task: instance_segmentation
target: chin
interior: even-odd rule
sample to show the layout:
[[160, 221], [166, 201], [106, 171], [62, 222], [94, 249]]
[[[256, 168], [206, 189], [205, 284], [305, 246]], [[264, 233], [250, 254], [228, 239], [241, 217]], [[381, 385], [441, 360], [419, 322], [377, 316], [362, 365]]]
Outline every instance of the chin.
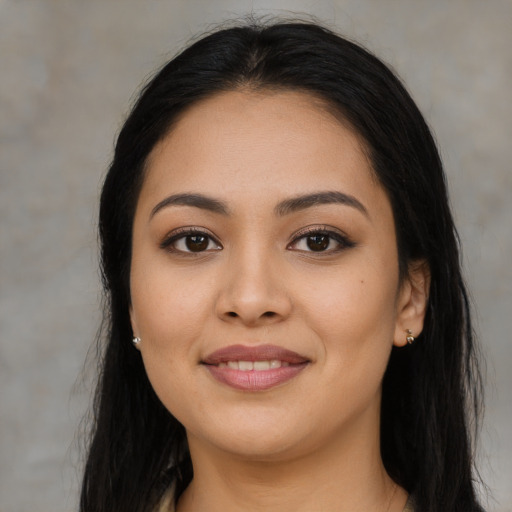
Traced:
[[244, 460], [256, 462], [274, 462], [280, 460], [284, 460], [298, 456], [301, 446], [303, 447], [301, 442], [295, 442], [290, 439], [283, 439], [283, 436], [272, 436], [274, 437], [263, 436], [259, 433], [253, 432], [252, 434], [239, 437], [232, 439], [222, 447], [225, 452]]
[[305, 448], [305, 441], [308, 436], [304, 435], [296, 426], [302, 422], [294, 421], [281, 415], [275, 416], [251, 414], [239, 414], [210, 422], [208, 430], [203, 429], [195, 434], [187, 430], [189, 437], [189, 442], [197, 442], [203, 445], [209, 445], [217, 450], [242, 458], [255, 461], [273, 461], [297, 455], [300, 450]]

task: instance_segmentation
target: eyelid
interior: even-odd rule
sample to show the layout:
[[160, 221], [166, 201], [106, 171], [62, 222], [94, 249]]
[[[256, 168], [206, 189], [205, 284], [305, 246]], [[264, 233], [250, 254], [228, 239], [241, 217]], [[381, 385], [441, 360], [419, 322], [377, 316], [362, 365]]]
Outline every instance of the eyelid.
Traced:
[[206, 228], [194, 226], [183, 226], [168, 232], [159, 244], [160, 248], [168, 251], [183, 254], [187, 254], [200, 255], [209, 251], [202, 251], [195, 253], [191, 251], [183, 251], [172, 248], [172, 244], [178, 240], [187, 236], [194, 235], [204, 235], [211, 239], [219, 248], [223, 248], [222, 244], [218, 241], [217, 237]]
[[[287, 246], [287, 249], [302, 239], [310, 235], [317, 234], [321, 234], [329, 236], [341, 245], [341, 248], [325, 251], [318, 251], [317, 255], [327, 254], [348, 248], [354, 247], [356, 245], [349, 236], [338, 228], [327, 225], [313, 225], [302, 228], [293, 234], [290, 241]], [[310, 252], [314, 253], [314, 251], [306, 251]]]
[[[288, 249], [293, 249], [293, 244], [310, 235], [316, 234], [320, 234], [328, 236], [337, 242], [340, 246], [339, 248], [323, 251], [319, 251], [316, 255], [328, 254], [352, 247], [356, 245], [351, 238], [338, 228], [327, 225], [311, 225], [300, 229], [294, 233], [286, 247]], [[187, 236], [199, 235], [203, 235], [209, 238], [212, 242], [218, 246], [215, 250], [223, 249], [222, 245], [211, 231], [205, 228], [196, 226], [182, 226], [167, 233], [159, 245], [161, 249], [180, 254], [194, 255], [198, 256], [204, 253], [211, 252], [210, 250], [196, 252], [190, 251], [184, 251], [172, 247], [173, 243]], [[313, 251], [301, 251], [304, 252], [315, 252]]]

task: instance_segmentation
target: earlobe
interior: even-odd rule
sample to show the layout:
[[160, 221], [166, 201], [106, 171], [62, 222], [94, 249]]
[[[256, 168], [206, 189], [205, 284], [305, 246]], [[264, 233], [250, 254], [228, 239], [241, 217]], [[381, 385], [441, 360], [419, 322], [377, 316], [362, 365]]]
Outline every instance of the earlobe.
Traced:
[[133, 310], [133, 308], [130, 304], [129, 313], [130, 317], [130, 321], [132, 329], [133, 336], [132, 341], [133, 344], [139, 351], [140, 349], [141, 338], [139, 336], [139, 331]]
[[427, 261], [421, 260], [410, 263], [408, 273], [402, 285], [397, 303], [397, 314], [394, 337], [394, 345], [401, 347], [413, 343], [416, 338], [420, 335], [423, 329], [424, 320], [428, 302], [428, 297], [430, 285], [430, 271]]

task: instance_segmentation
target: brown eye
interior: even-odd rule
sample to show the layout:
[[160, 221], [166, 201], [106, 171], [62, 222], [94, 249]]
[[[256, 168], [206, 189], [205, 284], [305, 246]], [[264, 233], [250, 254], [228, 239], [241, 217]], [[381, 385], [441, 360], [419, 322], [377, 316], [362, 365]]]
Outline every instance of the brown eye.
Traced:
[[197, 253], [217, 251], [222, 249], [222, 247], [212, 236], [205, 232], [190, 228], [190, 229], [187, 228], [169, 236], [161, 242], [160, 247], [165, 250], [172, 253], [180, 253], [184, 254], [189, 253]]
[[318, 252], [323, 251], [329, 247], [330, 242], [330, 238], [328, 235], [320, 234], [315, 234], [307, 237], [306, 242], [307, 246], [311, 251]]
[[333, 254], [354, 247], [356, 244], [345, 235], [333, 230], [320, 229], [316, 230], [311, 229], [307, 232], [299, 235], [288, 247], [288, 249], [296, 250], [301, 252]]
[[190, 235], [185, 238], [185, 244], [188, 250], [192, 252], [199, 252], [203, 251], [207, 249], [209, 244], [209, 237], [202, 235]]

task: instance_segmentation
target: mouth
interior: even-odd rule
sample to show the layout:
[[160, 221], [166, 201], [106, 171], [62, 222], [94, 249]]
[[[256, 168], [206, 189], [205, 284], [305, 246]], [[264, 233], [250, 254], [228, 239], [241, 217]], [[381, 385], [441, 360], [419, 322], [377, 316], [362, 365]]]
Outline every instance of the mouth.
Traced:
[[218, 381], [235, 389], [246, 391], [263, 391], [285, 383], [299, 374], [311, 361], [295, 352], [272, 345], [263, 345], [252, 347], [241, 345], [233, 345], [214, 352], [208, 356], [201, 362], [213, 377]]

